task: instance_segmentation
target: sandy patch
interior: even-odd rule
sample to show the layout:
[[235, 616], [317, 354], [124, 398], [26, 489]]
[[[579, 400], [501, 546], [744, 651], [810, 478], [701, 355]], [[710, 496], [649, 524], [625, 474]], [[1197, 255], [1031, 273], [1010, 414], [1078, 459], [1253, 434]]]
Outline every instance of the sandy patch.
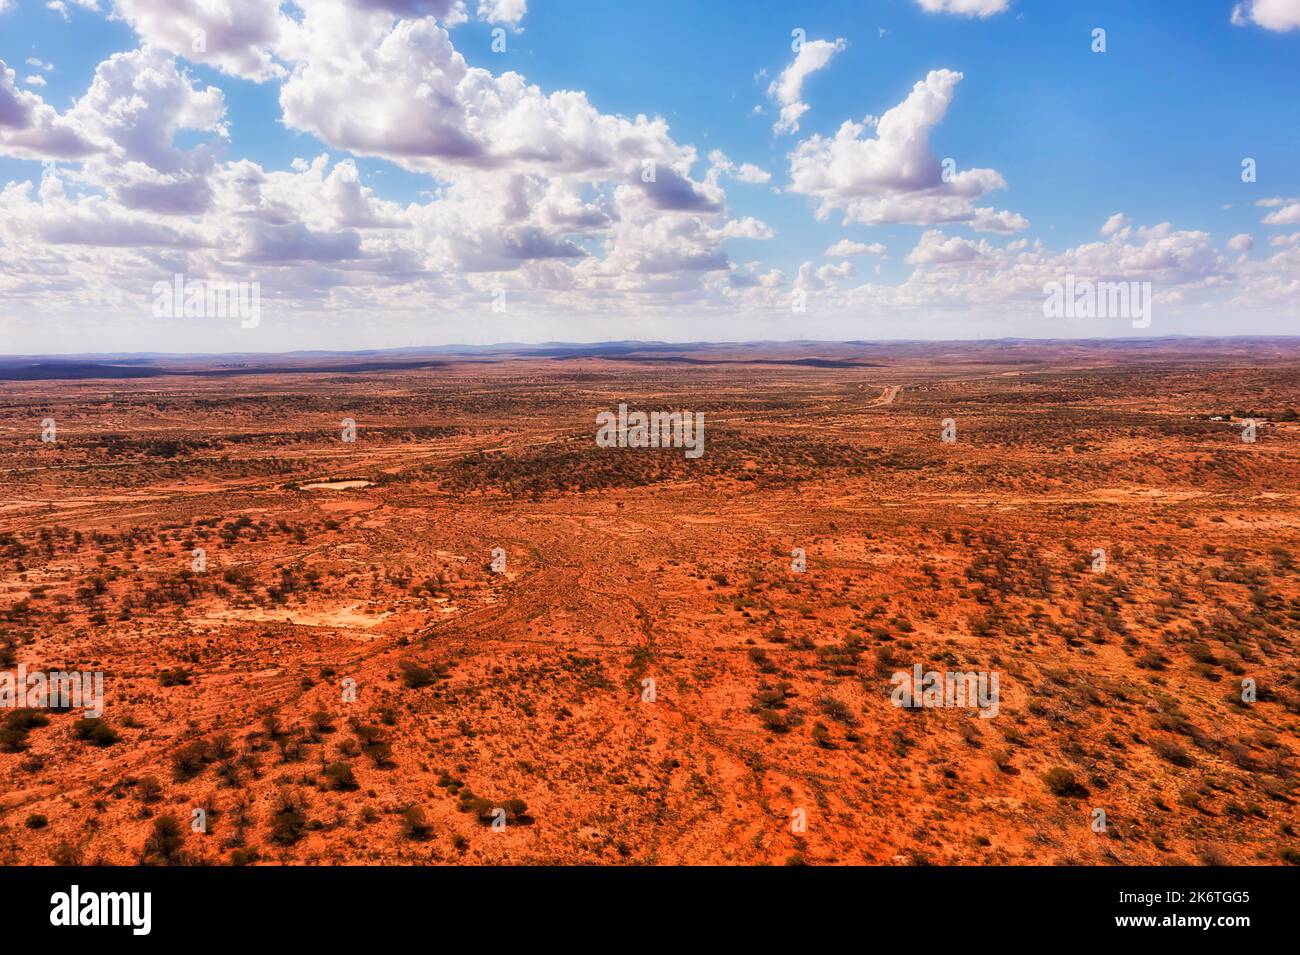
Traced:
[[251, 608], [233, 608], [223, 611], [216, 616], [200, 618], [200, 622], [222, 623], [235, 621], [244, 622], [287, 622], [299, 626], [371, 629], [383, 623], [392, 613], [367, 614], [358, 610], [362, 605], [355, 603], [343, 607], [315, 610], [284, 608], [271, 609]]

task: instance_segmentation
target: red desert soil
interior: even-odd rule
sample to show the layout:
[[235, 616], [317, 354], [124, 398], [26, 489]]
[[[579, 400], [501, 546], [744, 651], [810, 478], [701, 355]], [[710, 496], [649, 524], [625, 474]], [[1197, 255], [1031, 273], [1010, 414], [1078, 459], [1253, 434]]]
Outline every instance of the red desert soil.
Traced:
[[[193, 359], [153, 378], [0, 381], [0, 669], [104, 671], [103, 725], [78, 724], [81, 712], [0, 713], [0, 863], [633, 863], [1278, 864], [1300, 860], [1295, 765], [1299, 728], [1300, 346], [1282, 341], [1164, 343], [756, 346], [565, 359], [496, 355], [388, 370], [219, 368]], [[704, 412], [706, 452], [597, 447], [595, 417], [623, 402], [633, 409]], [[903, 709], [891, 704], [892, 672], [924, 669], [999, 673], [1000, 711], [990, 719], [969, 708]], [[1242, 442], [1243, 416], [1258, 420], [1256, 442]], [[46, 417], [57, 420], [57, 443], [39, 440]], [[356, 443], [341, 441], [344, 418], [356, 421]], [[939, 440], [945, 418], [956, 423], [956, 443]]]

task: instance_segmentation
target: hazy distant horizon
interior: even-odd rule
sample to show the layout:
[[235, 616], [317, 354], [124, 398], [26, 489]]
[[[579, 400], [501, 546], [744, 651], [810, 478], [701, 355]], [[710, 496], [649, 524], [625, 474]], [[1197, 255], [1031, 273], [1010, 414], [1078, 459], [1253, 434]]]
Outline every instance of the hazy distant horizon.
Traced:
[[1001, 344], [1122, 346], [1128, 344], [1153, 346], [1172, 342], [1201, 343], [1276, 341], [1300, 344], [1300, 334], [1259, 334], [1213, 335], [1169, 334], [1156, 336], [1035, 338], [1010, 336], [996, 338], [908, 339], [707, 339], [685, 340], [640, 339], [502, 341], [480, 344], [461, 342], [370, 348], [303, 348], [283, 350], [197, 351], [91, 351], [69, 352], [0, 352], [0, 363], [25, 360], [217, 359], [242, 357], [339, 356], [436, 353], [452, 355], [556, 349], [608, 349], [625, 345], [630, 352], [651, 349], [674, 351], [726, 347], [782, 348], [832, 346], [861, 346], [866, 347], [968, 345], [996, 346]]

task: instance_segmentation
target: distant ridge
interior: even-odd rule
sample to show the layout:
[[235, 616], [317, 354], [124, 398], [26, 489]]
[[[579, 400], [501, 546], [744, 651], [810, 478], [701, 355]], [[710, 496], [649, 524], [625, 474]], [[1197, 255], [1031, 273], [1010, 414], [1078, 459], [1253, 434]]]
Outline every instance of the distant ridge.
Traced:
[[1300, 350], [1300, 336], [1180, 337], [1097, 339], [1003, 339], [935, 341], [829, 341], [671, 342], [626, 340], [597, 343], [546, 342], [537, 344], [445, 345], [350, 351], [309, 350], [278, 353], [236, 353], [214, 354], [146, 353], [0, 356], [0, 380], [19, 381], [153, 378], [165, 376], [220, 376], [291, 374], [349, 374], [430, 370], [460, 364], [495, 364], [512, 360], [603, 361], [706, 366], [768, 365], [813, 368], [872, 368], [886, 358], [962, 355], [969, 361], [1022, 357], [1028, 363], [1047, 353], [1115, 359], [1126, 356], [1153, 360], [1162, 352], [1176, 353], [1181, 358], [1232, 356], [1247, 361]]

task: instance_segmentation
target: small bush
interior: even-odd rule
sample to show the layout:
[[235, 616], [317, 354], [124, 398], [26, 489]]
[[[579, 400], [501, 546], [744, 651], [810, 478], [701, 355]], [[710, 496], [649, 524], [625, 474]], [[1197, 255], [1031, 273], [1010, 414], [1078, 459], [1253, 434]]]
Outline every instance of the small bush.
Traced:
[[335, 728], [329, 713], [323, 710], [318, 710], [311, 715], [310, 720], [310, 728], [312, 733], [317, 736], [328, 733], [333, 732]]
[[175, 865], [182, 861], [181, 847], [184, 839], [183, 829], [180, 822], [174, 815], [166, 814], [156, 819], [151, 833], [142, 848], [141, 857], [142, 864]]
[[345, 763], [337, 762], [328, 766], [325, 771], [325, 775], [329, 783], [330, 788], [337, 791], [349, 791], [359, 788], [351, 767]]
[[433, 684], [436, 680], [436, 675], [432, 669], [410, 661], [404, 661], [399, 665], [405, 686], [412, 689], [422, 688]]
[[427, 820], [424, 812], [419, 806], [412, 806], [402, 813], [402, 832], [405, 838], [417, 841], [423, 841], [429, 839], [432, 834], [432, 826]]
[[9, 713], [0, 725], [0, 752], [19, 752], [27, 748], [27, 736], [30, 729], [48, 726], [49, 718], [33, 709], [18, 709]]
[[481, 823], [489, 825], [502, 816], [497, 810], [503, 811], [506, 822], [525, 822], [530, 821], [527, 815], [527, 807], [525, 801], [515, 798], [500, 800], [492, 800], [475, 796], [467, 787], [460, 790], [460, 811], [473, 813]]
[[1172, 739], [1159, 737], [1152, 740], [1151, 747], [1157, 754], [1172, 764], [1181, 767], [1191, 766], [1192, 761], [1186, 749]]
[[185, 781], [193, 778], [202, 772], [209, 753], [208, 744], [201, 740], [196, 740], [178, 749], [171, 757], [174, 776], [179, 781]]
[[146, 776], [140, 778], [136, 783], [137, 794], [141, 802], [145, 804], [151, 804], [160, 801], [162, 797], [162, 786], [154, 776]]
[[1083, 794], [1083, 789], [1069, 770], [1062, 767], [1055, 767], [1045, 774], [1044, 781], [1049, 791], [1059, 797], [1066, 797]]
[[391, 745], [384, 739], [383, 732], [379, 727], [354, 721], [352, 725], [360, 751], [365, 755], [370, 758], [376, 767], [382, 767], [389, 764], [391, 753]]
[[291, 845], [300, 839], [307, 825], [305, 806], [300, 798], [290, 790], [282, 790], [274, 800], [270, 821], [271, 839], [282, 845]]
[[26, 731], [35, 728], [45, 727], [49, 724], [49, 718], [34, 709], [16, 709], [5, 718], [5, 725]]
[[87, 741], [98, 747], [106, 747], [116, 744], [120, 739], [120, 735], [102, 718], [87, 717], [79, 719], [73, 723], [74, 734], [78, 740]]

